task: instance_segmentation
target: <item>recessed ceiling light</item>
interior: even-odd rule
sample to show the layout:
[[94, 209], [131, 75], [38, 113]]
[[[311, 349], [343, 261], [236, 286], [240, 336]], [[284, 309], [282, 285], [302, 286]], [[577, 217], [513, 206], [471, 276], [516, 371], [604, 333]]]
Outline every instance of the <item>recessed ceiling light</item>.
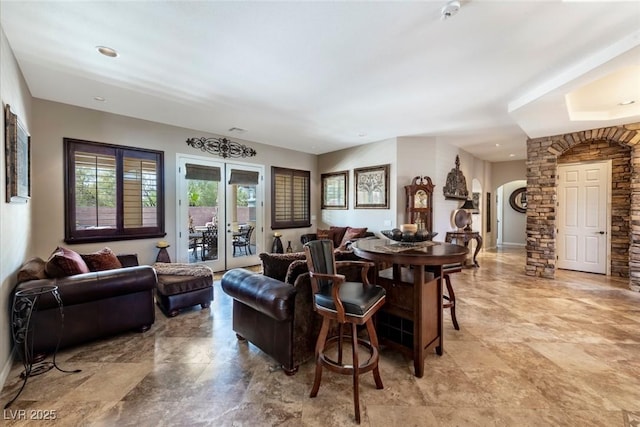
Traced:
[[496, 147], [500, 147], [500, 144], [498, 143], [495, 144]]
[[630, 105], [635, 103], [635, 100], [626, 100], [624, 101], [620, 101], [622, 102], [618, 103], [619, 106], [623, 106]]
[[515, 157], [515, 154], [511, 153], [510, 155], [509, 153], [509, 157]]
[[96, 50], [103, 55], [109, 57], [114, 58], [119, 56], [118, 52], [114, 49], [109, 47], [103, 46], [96, 46]]
[[95, 101], [104, 102], [107, 100], [103, 97], [99, 96], [94, 96], [93, 98]]
[[361, 137], [366, 137], [367, 135], [368, 134], [361, 132], [363, 133], [359, 133], [358, 136]]

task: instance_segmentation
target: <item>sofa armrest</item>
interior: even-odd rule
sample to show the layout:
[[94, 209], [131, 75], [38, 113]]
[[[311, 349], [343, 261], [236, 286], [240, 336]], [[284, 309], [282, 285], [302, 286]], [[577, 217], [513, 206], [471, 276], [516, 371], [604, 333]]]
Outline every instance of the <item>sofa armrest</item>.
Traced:
[[281, 281], [271, 278], [260, 273], [253, 272], [242, 268], [237, 268], [228, 271], [222, 276], [221, 285], [223, 291], [236, 300], [254, 309], [279, 321], [289, 320], [293, 318], [294, 303], [296, 291], [294, 287]]
[[[150, 266], [136, 266], [117, 269], [86, 273], [55, 279], [49, 279], [33, 280], [21, 283], [16, 287], [15, 291], [40, 287], [44, 285], [56, 285], [64, 306], [68, 306], [148, 290], [152, 290], [156, 287], [157, 281], [155, 270]], [[38, 305], [39, 309], [46, 309], [59, 306], [51, 294], [44, 294], [39, 300]]]

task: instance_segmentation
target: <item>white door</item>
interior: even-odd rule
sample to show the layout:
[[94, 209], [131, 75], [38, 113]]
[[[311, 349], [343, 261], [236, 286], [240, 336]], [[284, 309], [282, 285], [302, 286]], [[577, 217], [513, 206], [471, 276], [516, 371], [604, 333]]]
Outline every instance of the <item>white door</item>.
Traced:
[[[257, 254], [263, 251], [263, 184], [264, 168], [260, 166], [233, 164], [210, 159], [205, 157], [179, 154], [177, 158], [177, 176], [176, 180], [177, 194], [177, 262], [188, 263], [204, 263], [216, 271], [260, 264]], [[250, 236], [240, 233], [248, 226], [253, 227]], [[242, 244], [243, 237], [247, 237], [247, 244]]]
[[263, 196], [264, 168], [260, 166], [232, 163], [226, 163], [226, 217], [225, 221], [226, 241], [226, 269], [255, 265], [260, 264], [259, 253], [264, 252], [263, 207]]
[[607, 273], [610, 219], [608, 212], [611, 175], [611, 162], [603, 162], [572, 164], [563, 164], [558, 166], [557, 236], [557, 268], [604, 274]]

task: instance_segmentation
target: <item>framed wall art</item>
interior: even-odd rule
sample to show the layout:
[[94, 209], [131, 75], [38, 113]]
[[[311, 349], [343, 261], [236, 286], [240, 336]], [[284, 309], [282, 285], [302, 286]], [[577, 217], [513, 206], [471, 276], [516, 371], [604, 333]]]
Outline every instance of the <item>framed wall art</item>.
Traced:
[[389, 209], [389, 164], [383, 165], [354, 169], [355, 193], [355, 209]]
[[30, 197], [30, 137], [24, 126], [18, 118], [11, 110], [10, 105], [5, 105], [5, 134], [6, 178], [6, 202], [26, 203]]
[[336, 172], [321, 174], [321, 201], [322, 199], [321, 209], [348, 209], [348, 196], [347, 192], [349, 171], [342, 171], [340, 172]]

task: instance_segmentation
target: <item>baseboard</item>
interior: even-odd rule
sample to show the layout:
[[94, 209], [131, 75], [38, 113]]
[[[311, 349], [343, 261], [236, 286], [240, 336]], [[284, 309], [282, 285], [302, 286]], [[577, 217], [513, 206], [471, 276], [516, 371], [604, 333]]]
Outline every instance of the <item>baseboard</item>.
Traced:
[[525, 247], [526, 245], [527, 244], [521, 243], [514, 243], [508, 242], [504, 242], [499, 246], [503, 246], [520, 247]]
[[1, 385], [0, 390], [4, 388], [5, 382], [8, 377], [14, 362], [16, 352], [15, 351], [15, 347], [14, 347], [7, 361], [3, 367], [2, 371], [0, 371], [0, 383]]

